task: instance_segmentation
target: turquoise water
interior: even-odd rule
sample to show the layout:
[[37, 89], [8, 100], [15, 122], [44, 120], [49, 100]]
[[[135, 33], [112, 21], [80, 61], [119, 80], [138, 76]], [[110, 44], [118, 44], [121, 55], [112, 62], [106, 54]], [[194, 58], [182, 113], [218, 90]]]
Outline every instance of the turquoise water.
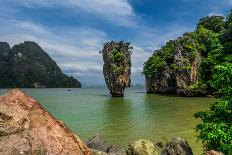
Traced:
[[[175, 96], [155, 95], [156, 94], [148, 95], [146, 94], [144, 89], [128, 89], [125, 94], [125, 98], [111, 98], [106, 89], [71, 89], [74, 91], [67, 91], [67, 89], [23, 89], [36, 99], [50, 112], [58, 119], [61, 120], [84, 141], [98, 133], [109, 139], [113, 143], [119, 144], [125, 146], [129, 141], [144, 138], [150, 140], [155, 143], [161, 141], [163, 137], [170, 140], [172, 137], [177, 136], [184, 138], [189, 142], [195, 154], [199, 154], [202, 150], [201, 144], [196, 142], [196, 135], [194, 128], [199, 121], [193, 118], [193, 114], [198, 111], [208, 109], [210, 104], [214, 102], [215, 100], [211, 98], [204, 98], [200, 97], [192, 98], [187, 98]], [[0, 90], [0, 94], [2, 94], [8, 90]]]

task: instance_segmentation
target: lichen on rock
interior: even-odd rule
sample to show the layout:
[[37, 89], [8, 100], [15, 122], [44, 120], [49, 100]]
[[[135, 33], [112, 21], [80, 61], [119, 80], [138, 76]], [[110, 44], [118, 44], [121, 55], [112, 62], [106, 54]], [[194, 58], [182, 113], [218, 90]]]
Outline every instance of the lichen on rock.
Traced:
[[131, 53], [130, 49], [132, 49], [129, 42], [122, 42], [124, 41], [116, 42], [112, 41], [110, 42], [106, 42], [102, 51], [101, 51], [103, 58], [104, 64], [103, 68], [103, 72], [106, 84], [110, 92], [113, 97], [120, 97], [124, 96], [124, 90], [126, 87], [130, 87], [131, 79], [130, 80], [131, 70]]
[[158, 155], [157, 150], [156, 152], [155, 147], [153, 143], [147, 140], [143, 139], [138, 139], [140, 140], [133, 141], [128, 144], [126, 148], [126, 151], [127, 155]]

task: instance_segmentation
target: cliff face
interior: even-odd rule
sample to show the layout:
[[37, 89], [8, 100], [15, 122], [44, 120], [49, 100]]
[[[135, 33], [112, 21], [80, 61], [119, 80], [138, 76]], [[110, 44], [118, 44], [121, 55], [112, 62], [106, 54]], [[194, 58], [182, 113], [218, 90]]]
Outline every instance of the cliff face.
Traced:
[[130, 44], [131, 43], [117, 42], [112, 42], [114, 41], [105, 43], [104, 48], [101, 52], [103, 56], [104, 65], [103, 68], [103, 72], [105, 80], [105, 81], [110, 92], [113, 97], [120, 97], [124, 95], [124, 90], [126, 87], [130, 87], [131, 79], [130, 80], [131, 70], [131, 53], [129, 50], [131, 49]]
[[165, 66], [165, 70], [164, 70], [160, 72], [154, 73], [156, 74], [152, 76], [146, 75], [145, 78], [146, 84], [146, 88], [148, 93], [175, 93], [176, 91], [176, 83], [174, 78], [173, 77], [173, 73], [172, 69], [167, 66]]
[[62, 122], [57, 120], [36, 101], [18, 89], [11, 91], [5, 95], [0, 97], [0, 154], [8, 155], [17, 154], [49, 155], [53, 154], [66, 155], [91, 155], [91, 154], [87, 147], [82, 143], [80, 139], [69, 130]]
[[[191, 39], [191, 34], [185, 34], [184, 36], [179, 38], [176, 40], [168, 42], [167, 45], [160, 50], [157, 50], [153, 56], [145, 63], [145, 69], [144, 67], [145, 74], [147, 93], [176, 93], [180, 94], [184, 96], [199, 96], [204, 94], [204, 90], [198, 86], [200, 82], [200, 68], [202, 56], [201, 55], [201, 49], [193, 39]], [[186, 45], [189, 44], [193, 46], [192, 47]], [[193, 86], [197, 85], [197, 89]]]
[[8, 43], [0, 42], [0, 66], [1, 70], [0, 75], [0, 88], [13, 87], [79, 87], [81, 86], [80, 82], [75, 79], [64, 74], [62, 72], [58, 66], [40, 46], [33, 42], [26, 41], [26, 42], [16, 45], [11, 49]]

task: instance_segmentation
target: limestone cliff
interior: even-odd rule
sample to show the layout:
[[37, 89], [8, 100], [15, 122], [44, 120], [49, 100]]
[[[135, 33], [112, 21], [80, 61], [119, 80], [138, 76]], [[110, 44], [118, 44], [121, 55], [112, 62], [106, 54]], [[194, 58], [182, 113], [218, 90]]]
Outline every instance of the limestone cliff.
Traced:
[[113, 42], [109, 42], [105, 43], [103, 50], [101, 51], [103, 58], [104, 63], [103, 70], [105, 81], [110, 92], [113, 97], [122, 97], [124, 94], [124, 90], [126, 87], [130, 87], [131, 79], [130, 80], [131, 70], [131, 54], [130, 50], [131, 48], [130, 43], [126, 43], [122, 41], [118, 42], [111, 41]]
[[11, 49], [8, 43], [4, 42], [0, 42], [0, 88], [13, 88], [17, 87], [21, 88], [42, 87], [49, 87], [47, 88], [56, 87], [54, 88], [61, 87], [81, 87], [80, 82], [72, 77], [69, 77], [63, 73], [56, 63], [56, 62], [52, 60], [48, 54], [37, 44], [35, 42], [25, 41], [26, 42], [16, 45]]
[[176, 93], [180, 94], [184, 96], [198, 96], [204, 94], [204, 89], [200, 84], [200, 68], [202, 56], [201, 53], [201, 48], [199, 44], [191, 37], [193, 37], [191, 33], [188, 33], [181, 37], [176, 40], [170, 41], [163, 47], [159, 50], [155, 51], [152, 57], [145, 63], [144, 70], [145, 75], [147, 92], [150, 93]]
[[5, 95], [0, 97], [0, 154], [9, 155], [18, 154], [49, 155], [91, 155], [91, 153], [87, 147], [82, 143], [80, 139], [69, 130], [62, 122], [57, 120], [36, 101], [32, 98], [28, 96], [20, 90], [16, 89], [16, 90], [11, 91]]

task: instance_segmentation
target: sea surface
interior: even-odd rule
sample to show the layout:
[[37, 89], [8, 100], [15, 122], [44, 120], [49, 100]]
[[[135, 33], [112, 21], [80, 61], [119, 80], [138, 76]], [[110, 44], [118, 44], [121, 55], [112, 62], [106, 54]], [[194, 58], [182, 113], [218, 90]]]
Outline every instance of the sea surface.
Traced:
[[[68, 89], [22, 89], [36, 99], [51, 113], [58, 119], [63, 121], [66, 125], [84, 141], [90, 138], [96, 134], [100, 134], [105, 137], [111, 142], [124, 146], [129, 143], [129, 141], [140, 139], [142, 138], [147, 139], [155, 143], [162, 141], [170, 140], [173, 137], [177, 136], [186, 139], [189, 143], [193, 150], [194, 154], [199, 155], [202, 151], [202, 144], [199, 142], [196, 143], [196, 133], [194, 129], [196, 125], [201, 120], [196, 120], [193, 116], [194, 113], [201, 110], [205, 110], [209, 108], [210, 104], [214, 103], [215, 99], [203, 97], [195, 97], [193, 98], [181, 97], [173, 95], [166, 95], [146, 94], [144, 89], [127, 89], [124, 98], [111, 98], [107, 89], [70, 89], [73, 91], [68, 91]], [[4, 89], [0, 89], [0, 95], [10, 90]]]

